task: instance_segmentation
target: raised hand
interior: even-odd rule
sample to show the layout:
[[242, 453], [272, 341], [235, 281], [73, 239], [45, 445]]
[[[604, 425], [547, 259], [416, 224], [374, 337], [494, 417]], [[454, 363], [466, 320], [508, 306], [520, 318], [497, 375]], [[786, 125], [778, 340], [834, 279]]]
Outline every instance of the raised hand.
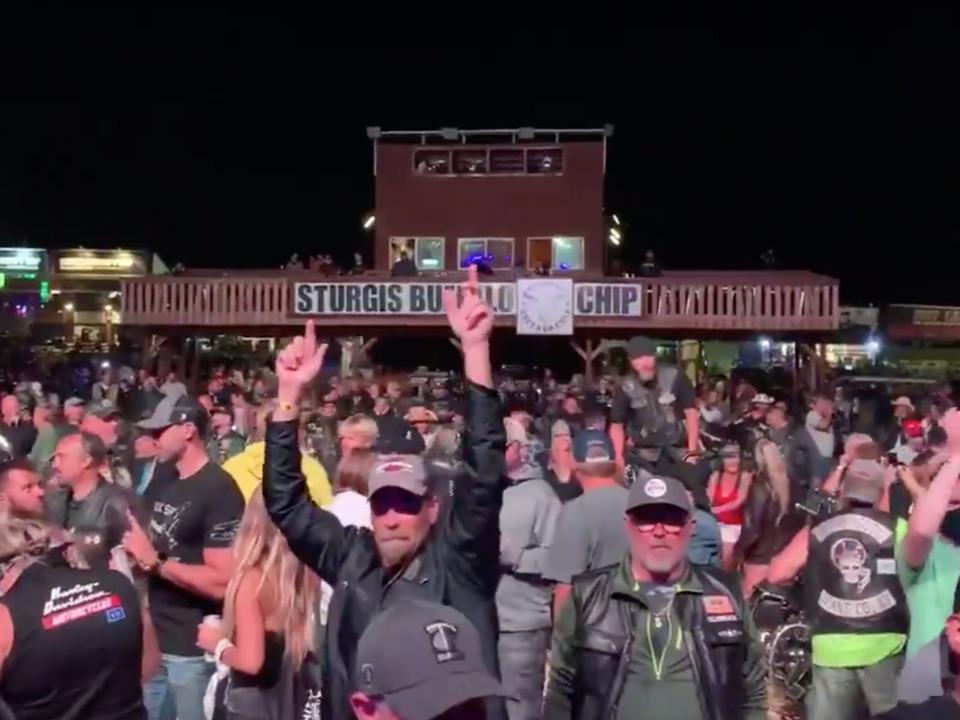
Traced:
[[317, 343], [314, 320], [308, 320], [303, 335], [295, 337], [291, 343], [278, 354], [276, 362], [276, 372], [278, 380], [278, 395], [282, 402], [298, 402], [304, 390], [320, 372], [328, 345]]
[[485, 344], [489, 339], [493, 325], [493, 312], [480, 297], [478, 289], [479, 285], [476, 265], [471, 265], [468, 272], [468, 280], [461, 285], [462, 299], [458, 304], [456, 292], [451, 289], [445, 290], [443, 296], [444, 306], [451, 329], [461, 341], [462, 346]]

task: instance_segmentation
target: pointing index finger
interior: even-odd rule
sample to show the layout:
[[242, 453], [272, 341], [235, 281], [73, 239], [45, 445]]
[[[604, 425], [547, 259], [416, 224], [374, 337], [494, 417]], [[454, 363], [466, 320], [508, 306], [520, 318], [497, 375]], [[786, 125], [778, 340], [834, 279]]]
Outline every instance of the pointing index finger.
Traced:
[[468, 271], [468, 277], [466, 282], [464, 285], [465, 294], [477, 294], [478, 290], [478, 273], [476, 264], [470, 264]]
[[303, 353], [302, 357], [305, 359], [312, 359], [316, 352], [316, 338], [315, 323], [313, 319], [310, 319], [306, 322], [303, 339]]

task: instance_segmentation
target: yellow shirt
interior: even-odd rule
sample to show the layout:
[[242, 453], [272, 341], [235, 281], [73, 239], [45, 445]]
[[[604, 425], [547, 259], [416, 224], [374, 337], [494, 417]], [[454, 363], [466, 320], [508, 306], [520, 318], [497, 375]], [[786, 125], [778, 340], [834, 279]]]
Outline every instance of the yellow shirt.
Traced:
[[[265, 442], [259, 442], [248, 445], [243, 452], [230, 458], [222, 466], [234, 479], [245, 500], [247, 501], [262, 481], [265, 450]], [[319, 506], [326, 506], [332, 499], [332, 489], [326, 472], [323, 466], [313, 458], [303, 454], [301, 464], [301, 470], [305, 477], [310, 497]]]

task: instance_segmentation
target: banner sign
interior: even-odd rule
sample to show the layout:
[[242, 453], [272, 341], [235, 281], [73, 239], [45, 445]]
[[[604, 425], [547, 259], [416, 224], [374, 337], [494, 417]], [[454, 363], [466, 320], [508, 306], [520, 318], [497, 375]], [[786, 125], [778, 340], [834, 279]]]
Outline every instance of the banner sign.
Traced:
[[143, 254], [129, 251], [115, 250], [116, 251], [79, 249], [59, 251], [56, 256], [56, 271], [60, 274], [121, 277], [140, 276], [146, 275], [148, 271], [146, 259]]
[[[444, 315], [443, 290], [447, 288], [457, 290], [460, 283], [391, 283], [387, 282], [353, 283], [299, 283], [294, 285], [294, 313], [301, 315]], [[516, 311], [516, 289], [514, 283], [484, 283], [479, 284], [479, 293], [497, 315], [514, 315]]]
[[575, 287], [575, 304], [574, 311], [577, 316], [608, 317], [639, 317], [642, 313], [641, 290], [641, 284], [578, 283]]
[[35, 277], [42, 269], [46, 254], [44, 250], [25, 248], [0, 248], [0, 269], [6, 276], [15, 278], [26, 277]]
[[519, 300], [517, 314], [517, 335], [573, 335], [573, 280], [568, 278], [552, 278], [550, 279], [517, 279], [517, 296]]
[[882, 325], [890, 338], [899, 340], [918, 339], [926, 339], [948, 341], [960, 340], [960, 307], [936, 306], [892, 305], [883, 312]]
[[[525, 334], [545, 334], [566, 335], [572, 333], [574, 317], [635, 318], [643, 313], [641, 284], [576, 283], [570, 278], [530, 278], [509, 282], [479, 282], [479, 293], [498, 316], [518, 316], [518, 332]], [[426, 316], [442, 316], [444, 312], [442, 296], [445, 288], [459, 290], [460, 283], [413, 282], [293, 282], [293, 314], [298, 316], [375, 315]]]

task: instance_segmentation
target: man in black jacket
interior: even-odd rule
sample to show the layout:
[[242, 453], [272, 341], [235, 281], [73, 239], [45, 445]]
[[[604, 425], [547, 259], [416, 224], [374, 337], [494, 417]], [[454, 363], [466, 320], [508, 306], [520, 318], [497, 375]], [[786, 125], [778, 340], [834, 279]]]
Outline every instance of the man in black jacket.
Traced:
[[57, 526], [75, 533], [88, 561], [106, 567], [110, 550], [119, 545], [128, 527], [128, 512], [145, 519], [135, 495], [129, 490], [106, 480], [101, 473], [107, 458], [107, 450], [99, 437], [90, 433], [72, 433], [58, 442], [53, 461], [53, 466], [59, 485], [47, 491], [44, 497], [47, 519]]
[[692, 506], [684, 486], [674, 478], [650, 477], [632, 484], [626, 508], [626, 528], [631, 552], [618, 564], [575, 577], [572, 592], [557, 620], [553, 636], [550, 678], [545, 704], [544, 720], [645, 720], [649, 718], [683, 718], [691, 720], [761, 720], [766, 717], [764, 671], [755, 630], [736, 577], [710, 567], [688, 564], [685, 550], [693, 531]]
[[[461, 342], [469, 396], [462, 468], [448, 512], [439, 512], [438, 488], [420, 492], [417, 458], [393, 457], [394, 467], [381, 468], [380, 474], [402, 476], [404, 481], [377, 487], [371, 498], [372, 531], [342, 527], [337, 519], [310, 502], [301, 468], [296, 426], [302, 394], [321, 369], [326, 346], [317, 347], [313, 322], [277, 358], [279, 405], [267, 430], [263, 488], [267, 510], [297, 556], [335, 589], [327, 619], [322, 716], [328, 720], [348, 720], [351, 716], [349, 701], [358, 639], [376, 613], [403, 600], [418, 599], [446, 604], [462, 612], [478, 629], [483, 640], [484, 660], [492, 673], [497, 669], [497, 619], [494, 598], [499, 576], [499, 516], [503, 496], [505, 439], [498, 398], [493, 388], [488, 341], [493, 322], [492, 312], [479, 297], [475, 269], [471, 269], [460, 304], [452, 291], [443, 297], [451, 327]], [[503, 703], [491, 700], [491, 717], [504, 718]]]

